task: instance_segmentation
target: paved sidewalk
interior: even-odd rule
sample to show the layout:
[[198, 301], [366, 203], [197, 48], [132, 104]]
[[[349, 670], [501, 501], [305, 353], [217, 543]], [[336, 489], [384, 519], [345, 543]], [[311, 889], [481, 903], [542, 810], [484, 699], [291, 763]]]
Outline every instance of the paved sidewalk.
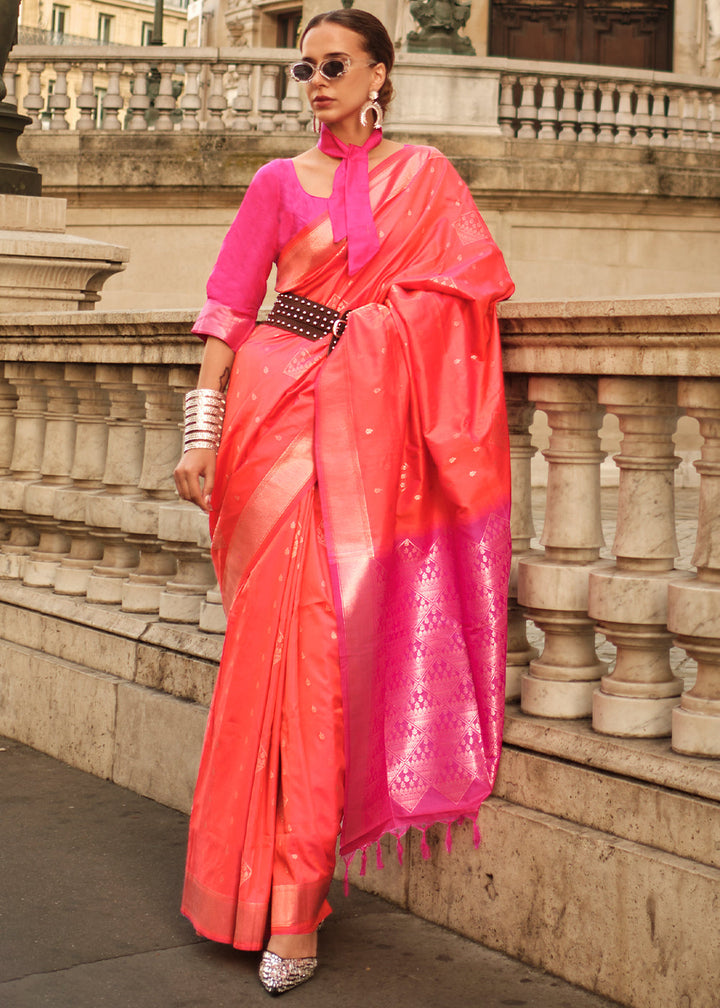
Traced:
[[[0, 739], [0, 1004], [5, 1008], [250, 1008], [271, 1004], [256, 978], [258, 954], [239, 952], [199, 939], [178, 911], [187, 826], [186, 816], [70, 767], [12, 741]], [[343, 1008], [464, 1008], [609, 1008], [613, 1004], [405, 913], [382, 900], [354, 890], [347, 899], [335, 884], [331, 898], [336, 910], [320, 937], [321, 966], [312, 982], [286, 995], [283, 1005]]]

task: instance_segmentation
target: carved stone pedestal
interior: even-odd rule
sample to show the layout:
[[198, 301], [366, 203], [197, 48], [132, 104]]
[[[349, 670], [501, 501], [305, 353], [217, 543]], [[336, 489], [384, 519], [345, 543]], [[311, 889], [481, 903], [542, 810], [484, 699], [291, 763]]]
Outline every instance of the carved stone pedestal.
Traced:
[[125, 268], [129, 252], [121, 247], [65, 234], [66, 201], [61, 199], [6, 194], [0, 193], [0, 313], [27, 311], [91, 310], [100, 298], [100, 291], [107, 278]]

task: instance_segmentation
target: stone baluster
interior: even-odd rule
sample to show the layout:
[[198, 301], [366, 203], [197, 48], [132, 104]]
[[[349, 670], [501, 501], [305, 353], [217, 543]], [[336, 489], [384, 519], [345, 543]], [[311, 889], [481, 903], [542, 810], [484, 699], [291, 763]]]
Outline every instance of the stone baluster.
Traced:
[[25, 510], [28, 523], [39, 532], [39, 540], [36, 548], [29, 553], [24, 566], [23, 579], [25, 584], [36, 587], [52, 587], [60, 561], [69, 553], [71, 543], [54, 516], [57, 488], [69, 485], [75, 445], [75, 418], [77, 398], [75, 389], [65, 381], [64, 365], [48, 363], [36, 365], [35, 376], [46, 387], [46, 411], [43, 455], [40, 466], [41, 479], [28, 484], [25, 495]]
[[71, 540], [69, 554], [62, 559], [54, 580], [54, 593], [78, 596], [85, 595], [91, 571], [102, 559], [103, 549], [101, 541], [91, 534], [86, 520], [88, 499], [103, 489], [102, 478], [106, 465], [109, 399], [96, 377], [96, 366], [87, 364], [66, 364], [64, 379], [76, 389], [77, 401], [75, 447], [71, 472], [72, 485], [66, 488], [58, 488], [55, 495], [54, 516], [60, 524], [61, 531]]
[[537, 135], [537, 111], [535, 97], [535, 91], [538, 80], [537, 76], [523, 75], [518, 78], [521, 89], [521, 99], [518, 112], [519, 127], [517, 137], [522, 138], [535, 139]]
[[252, 69], [251, 64], [239, 64], [235, 66], [234, 75], [236, 92], [231, 104], [232, 112], [231, 129], [237, 131], [249, 131], [252, 127], [248, 116], [252, 109], [252, 99], [250, 93], [250, 84]]
[[280, 67], [274, 64], [264, 64], [261, 68], [261, 85], [258, 109], [260, 116], [257, 129], [261, 132], [269, 133], [275, 131], [275, 117], [278, 111], [279, 105], [277, 97], [277, 84]]
[[150, 104], [150, 100], [148, 92], [148, 75], [151, 68], [148, 62], [139, 62], [134, 64], [133, 90], [129, 100], [130, 121], [127, 128], [132, 131], [143, 131], [148, 129], [147, 114]]
[[179, 100], [183, 115], [181, 126], [182, 131], [198, 131], [200, 127], [199, 120], [199, 115], [202, 105], [200, 94], [200, 76], [203, 64], [191, 60], [185, 64], [185, 83], [183, 97]]
[[162, 548], [174, 556], [177, 562], [176, 574], [167, 584], [160, 597], [159, 616], [162, 621], [195, 624], [199, 622], [202, 604], [207, 601], [207, 593], [216, 587], [216, 580], [209, 554], [209, 531], [207, 514], [194, 505], [183, 502], [161, 504], [159, 515], [159, 536], [162, 542]]
[[36, 378], [36, 369], [42, 365], [22, 362], [7, 362], [4, 367], [6, 379], [18, 397], [15, 411], [14, 436], [8, 478], [3, 480], [0, 512], [9, 530], [9, 535], [0, 548], [0, 577], [21, 579], [28, 551], [38, 543], [38, 533], [27, 521], [25, 513], [25, 494], [28, 486], [40, 478], [45, 431], [46, 390]]
[[712, 97], [711, 92], [702, 89], [698, 94], [696, 133], [696, 149], [702, 150], [706, 150], [710, 148], [711, 135], [711, 101]]
[[66, 117], [67, 110], [70, 106], [70, 101], [67, 91], [67, 75], [72, 65], [68, 62], [54, 62], [53, 66], [56, 76], [53, 91], [48, 100], [48, 105], [51, 112], [50, 130], [69, 130], [69, 123]]
[[121, 526], [124, 502], [129, 497], [140, 502], [143, 498], [137, 491], [143, 460], [144, 434], [142, 423], [144, 412], [143, 398], [132, 383], [132, 368], [126, 366], [98, 365], [96, 374], [98, 380], [109, 396], [108, 435], [105, 469], [103, 475], [103, 492], [89, 496], [86, 509], [86, 520], [91, 529], [91, 534], [103, 544], [103, 559], [94, 566], [87, 584], [87, 598], [89, 602], [119, 604], [122, 600], [123, 582], [138, 564], [137, 546], [129, 542]]
[[80, 90], [76, 100], [76, 105], [80, 112], [79, 118], [76, 125], [76, 129], [82, 132], [96, 129], [97, 107], [98, 101], [94, 89], [94, 76], [97, 69], [97, 62], [84, 61], [80, 65], [82, 76]]
[[616, 116], [617, 132], [615, 136], [615, 142], [628, 144], [632, 143], [633, 135], [634, 119], [632, 109], [632, 98], [635, 91], [635, 87], [632, 83], [626, 82], [618, 82], [617, 89], [619, 96], [618, 108]]
[[683, 93], [683, 107], [681, 121], [681, 131], [680, 142], [683, 147], [691, 149], [695, 149], [697, 144], [698, 122], [698, 102], [699, 96], [698, 91], [694, 89]]
[[222, 634], [226, 632], [227, 619], [223, 608], [221, 594], [216, 583], [206, 594], [206, 598], [200, 604], [199, 627], [203, 632]]
[[682, 696], [680, 705], [672, 712], [672, 748], [688, 755], [720, 757], [720, 385], [716, 378], [679, 380], [678, 401], [688, 414], [698, 419], [703, 442], [700, 460], [695, 463], [700, 476], [700, 491], [697, 536], [693, 560], [698, 576], [672, 583], [669, 590], [669, 628], [676, 636], [676, 641], [697, 663], [697, 677], [694, 686]]
[[709, 100], [710, 132], [710, 144], [713, 150], [720, 150], [720, 101], [717, 96], [711, 96]]
[[519, 700], [521, 693], [521, 677], [528, 673], [529, 662], [538, 656], [538, 651], [528, 643], [526, 617], [517, 600], [518, 588], [518, 565], [520, 560], [538, 554], [529, 547], [535, 532], [532, 514], [531, 460], [535, 452], [529, 431], [534, 412], [534, 403], [528, 401], [528, 380], [526, 376], [507, 374], [505, 380], [505, 391], [508, 414], [512, 479], [512, 506], [511, 521], [512, 555], [508, 603], [508, 634], [506, 676], [506, 699], [510, 701]]
[[670, 734], [671, 712], [682, 690], [682, 682], [672, 674], [669, 657], [672, 638], [667, 629], [668, 582], [673, 576], [674, 560], [678, 552], [675, 530], [674, 471], [680, 460], [674, 455], [672, 438], [678, 418], [675, 378], [599, 378], [599, 399], [618, 420], [623, 437], [619, 454], [614, 458], [620, 470], [616, 534], [613, 549], [616, 559], [616, 567], [590, 573], [589, 613], [597, 622], [598, 628], [618, 649], [613, 673], [604, 678], [593, 702], [593, 729], [604, 734], [631, 737], [660, 737]]
[[31, 124], [26, 127], [26, 131], [37, 130], [41, 128], [40, 113], [44, 106], [41, 83], [41, 75], [45, 67], [44, 61], [36, 60], [30, 60], [27, 64], [28, 75], [27, 90], [23, 102], [23, 110], [32, 120]]
[[108, 61], [106, 65], [107, 79], [107, 90], [103, 102], [103, 108], [102, 129], [110, 131], [117, 131], [121, 129], [120, 114], [124, 104], [120, 89], [120, 76], [123, 70], [123, 63], [118, 61]]
[[564, 78], [562, 82], [562, 90], [563, 94], [561, 107], [558, 115], [559, 129], [558, 140], [573, 142], [578, 140], [578, 112], [576, 106], [576, 97], [578, 86], [578, 79]]
[[[175, 574], [176, 564], [172, 554], [162, 549], [159, 537], [159, 514], [162, 503], [177, 498], [172, 472], [182, 452], [182, 398], [171, 384], [170, 369], [160, 366], [135, 366], [132, 380], [145, 397], [144, 438], [143, 462], [138, 487], [144, 494], [143, 500], [131, 499], [124, 502], [122, 514], [122, 528], [127, 534], [127, 540], [139, 550], [139, 564], [123, 585], [121, 606], [125, 611], [142, 612], [158, 612], [161, 594], [167, 582]], [[187, 372], [196, 375], [196, 369], [187, 368]], [[188, 373], [187, 387], [193, 383]]]
[[668, 99], [668, 107], [665, 124], [666, 140], [666, 146], [679, 146], [681, 142], [682, 120], [680, 114], [680, 105], [681, 91], [676, 88], [672, 88], [667, 91]]
[[651, 124], [650, 146], [657, 147], [663, 147], [667, 144], [665, 135], [667, 120], [666, 109], [669, 104], [669, 98], [667, 88], [658, 88], [652, 90], [652, 101]]
[[637, 105], [634, 120], [634, 135], [632, 139], [632, 144], [645, 146], [649, 144], [652, 131], [652, 118], [650, 113], [652, 88], [648, 85], [641, 85], [636, 88], [637, 100]]
[[11, 60], [7, 61], [3, 78], [6, 88], [6, 96], [4, 100], [7, 103], [17, 107], [18, 105], [16, 90], [17, 69], [17, 64]]
[[537, 114], [539, 127], [538, 132], [538, 139], [545, 140], [556, 140], [558, 133], [558, 110], [556, 106], [556, 94], [558, 83], [558, 77], [541, 77], [540, 82], [542, 90], [541, 102]]
[[302, 127], [300, 118], [303, 108], [300, 85], [292, 78], [288, 74], [286, 95], [281, 104], [281, 109], [284, 115], [282, 127], [285, 132], [297, 133], [301, 131]]
[[598, 434], [603, 412], [597, 403], [597, 381], [587, 378], [540, 376], [530, 378], [528, 396], [547, 415], [551, 433], [549, 448], [543, 453], [548, 461], [547, 505], [541, 543], [546, 548], [543, 558], [520, 560], [518, 574], [518, 601], [546, 636], [542, 655], [530, 662], [530, 672], [521, 679], [521, 701], [524, 712], [545, 717], [579, 718], [591, 715], [592, 695], [607, 667], [595, 654], [595, 627], [587, 612], [589, 571], [608, 564], [598, 558], [603, 541], [600, 518], [600, 465], [604, 457]]
[[227, 64], [218, 62], [210, 65], [211, 78], [207, 105], [209, 117], [206, 130], [213, 132], [219, 132], [224, 131], [225, 125], [223, 117], [228, 104], [225, 94], [225, 76], [227, 69]]
[[515, 136], [515, 125], [517, 117], [514, 95], [514, 91], [517, 80], [517, 75], [503, 73], [500, 77], [500, 90], [498, 110], [498, 120], [502, 135], [511, 138]]
[[[15, 411], [17, 407], [17, 396], [13, 386], [4, 375], [4, 364], [0, 369], [0, 480], [10, 475], [10, 464], [12, 460], [15, 435]], [[6, 540], [10, 533], [10, 528], [2, 513], [2, 505], [0, 502], [0, 542]]]
[[154, 124], [154, 129], [159, 132], [165, 132], [174, 130], [172, 115], [176, 107], [176, 102], [173, 92], [173, 76], [175, 69], [175, 63], [166, 62], [158, 64], [157, 71], [159, 75], [158, 92], [156, 96], [154, 106], [157, 113], [157, 118]]
[[614, 109], [614, 95], [616, 87], [614, 82], [608, 81], [600, 81], [599, 86], [601, 97], [597, 118], [598, 128], [597, 143], [613, 143], [615, 138], [616, 115]]
[[596, 95], [598, 85], [594, 80], [582, 79], [580, 83], [581, 93], [581, 104], [578, 113], [578, 121], [579, 127], [578, 140], [584, 142], [595, 142], [597, 129]]

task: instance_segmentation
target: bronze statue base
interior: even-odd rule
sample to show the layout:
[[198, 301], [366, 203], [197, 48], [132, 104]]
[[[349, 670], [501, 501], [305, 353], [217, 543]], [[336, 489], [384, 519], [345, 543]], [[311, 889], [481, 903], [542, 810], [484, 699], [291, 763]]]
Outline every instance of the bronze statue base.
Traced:
[[42, 192], [42, 177], [38, 170], [22, 161], [17, 150], [17, 141], [24, 129], [32, 120], [18, 112], [15, 106], [5, 102], [0, 102], [0, 193], [16, 195], [40, 196]]
[[426, 26], [417, 31], [410, 32], [407, 37], [407, 52], [422, 53], [433, 53], [451, 55], [463, 55], [470, 56], [475, 55], [475, 51], [469, 38], [459, 36], [457, 30], [440, 26]]

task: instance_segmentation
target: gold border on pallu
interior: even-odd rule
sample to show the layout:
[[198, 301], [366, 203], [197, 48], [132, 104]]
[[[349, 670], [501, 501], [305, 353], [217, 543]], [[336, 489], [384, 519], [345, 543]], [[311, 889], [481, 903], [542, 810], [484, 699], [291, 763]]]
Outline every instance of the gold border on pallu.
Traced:
[[227, 547], [227, 556], [233, 559], [226, 564], [221, 593], [226, 611], [229, 611], [242, 584], [248, 575], [253, 560], [284, 514], [315, 475], [313, 452], [313, 435], [308, 429], [298, 434], [282, 453], [254, 490], [238, 517], [235, 530]]

